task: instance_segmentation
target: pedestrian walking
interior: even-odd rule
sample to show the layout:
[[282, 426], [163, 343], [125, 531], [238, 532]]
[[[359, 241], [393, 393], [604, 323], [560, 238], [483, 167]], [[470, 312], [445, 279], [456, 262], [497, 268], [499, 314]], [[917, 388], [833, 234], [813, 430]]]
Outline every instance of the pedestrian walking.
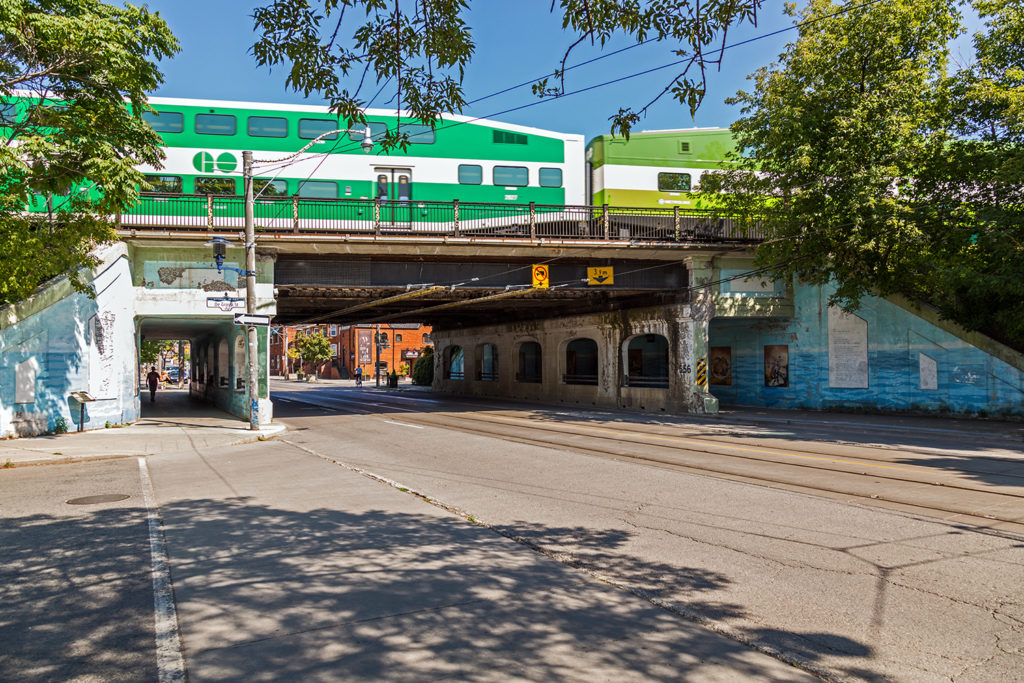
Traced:
[[362, 370], [361, 366], [356, 366], [354, 373], [356, 384], [356, 386], [362, 386]]
[[153, 366], [147, 375], [146, 379], [151, 397], [151, 403], [155, 402], [155, 395], [160, 381], [160, 377], [156, 370], [155, 366]]

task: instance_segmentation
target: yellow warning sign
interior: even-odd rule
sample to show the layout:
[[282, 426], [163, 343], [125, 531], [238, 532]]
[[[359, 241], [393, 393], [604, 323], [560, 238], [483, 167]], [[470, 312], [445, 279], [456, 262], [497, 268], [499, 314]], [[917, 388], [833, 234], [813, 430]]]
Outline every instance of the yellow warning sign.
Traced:
[[549, 270], [547, 265], [534, 265], [532, 268], [532, 286], [536, 288], [549, 288]]
[[588, 281], [588, 285], [610, 285], [614, 284], [614, 280], [613, 267], [609, 266], [605, 267], [587, 267]]

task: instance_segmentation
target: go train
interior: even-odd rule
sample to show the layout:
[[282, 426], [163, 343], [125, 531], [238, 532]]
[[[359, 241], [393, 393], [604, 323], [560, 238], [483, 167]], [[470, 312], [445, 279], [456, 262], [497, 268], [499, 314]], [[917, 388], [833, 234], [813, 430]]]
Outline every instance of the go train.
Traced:
[[[406, 202], [453, 202], [546, 206], [595, 206], [703, 209], [695, 191], [703, 172], [722, 167], [734, 146], [730, 132], [722, 127], [636, 132], [628, 138], [601, 134], [584, 146], [584, 136], [448, 114], [432, 128], [396, 115], [395, 110], [367, 109], [367, 127], [357, 123], [353, 130], [328, 134], [300, 154], [295, 154], [321, 135], [347, 126], [325, 107], [153, 97], [144, 118], [164, 139], [166, 158], [162, 168], [141, 166], [150, 186], [145, 195], [240, 195], [243, 191], [241, 179], [241, 151], [254, 151], [255, 192], [267, 198], [354, 199]], [[376, 144], [387, 131], [399, 126], [408, 136], [408, 147], [384, 154]], [[3, 106], [10, 116], [30, 105], [32, 98], [24, 97]]]
[[[156, 112], [143, 115], [165, 140], [167, 157], [163, 169], [143, 168], [156, 193], [239, 195], [241, 150], [255, 150], [255, 191], [266, 196], [441, 202], [459, 201], [496, 204], [597, 205], [661, 208], [702, 208], [693, 193], [703, 172], [721, 167], [733, 147], [731, 132], [722, 128], [684, 129], [633, 133], [629, 139], [607, 135], [597, 136], [584, 148], [584, 136], [448, 114], [434, 128], [396, 117], [394, 110], [366, 110], [368, 131], [353, 130], [327, 136], [294, 159], [279, 163], [320, 135], [346, 126], [324, 107], [156, 98], [149, 100]], [[384, 154], [377, 149], [363, 150], [366, 133], [373, 142], [397, 126], [408, 135], [409, 146]]]

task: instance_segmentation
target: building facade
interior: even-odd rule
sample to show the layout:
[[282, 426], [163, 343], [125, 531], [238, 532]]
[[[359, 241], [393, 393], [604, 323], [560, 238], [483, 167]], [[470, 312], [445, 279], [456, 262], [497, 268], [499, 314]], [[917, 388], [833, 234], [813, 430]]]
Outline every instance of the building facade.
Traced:
[[[331, 379], [352, 379], [356, 366], [361, 367], [364, 378], [374, 378], [376, 363], [380, 362], [380, 374], [384, 375], [394, 370], [400, 375], [408, 375], [425, 347], [432, 345], [430, 327], [418, 324], [342, 325], [322, 323], [290, 326], [276, 326], [271, 330], [270, 347], [270, 374], [280, 376], [287, 376], [301, 369], [306, 375], [315, 372], [319, 377]], [[299, 337], [320, 333], [329, 339], [333, 358], [314, 366], [289, 357], [287, 351], [294, 346]], [[380, 334], [379, 358], [375, 347], [375, 337]]]

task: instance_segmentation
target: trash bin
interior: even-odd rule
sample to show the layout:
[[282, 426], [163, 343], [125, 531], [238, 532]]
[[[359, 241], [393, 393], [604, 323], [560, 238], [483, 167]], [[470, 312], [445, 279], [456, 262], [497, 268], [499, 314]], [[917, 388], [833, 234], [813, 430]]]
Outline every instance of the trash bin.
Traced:
[[398, 384], [399, 378], [397, 374], [389, 374], [387, 377], [387, 384], [388, 388], [397, 388]]

